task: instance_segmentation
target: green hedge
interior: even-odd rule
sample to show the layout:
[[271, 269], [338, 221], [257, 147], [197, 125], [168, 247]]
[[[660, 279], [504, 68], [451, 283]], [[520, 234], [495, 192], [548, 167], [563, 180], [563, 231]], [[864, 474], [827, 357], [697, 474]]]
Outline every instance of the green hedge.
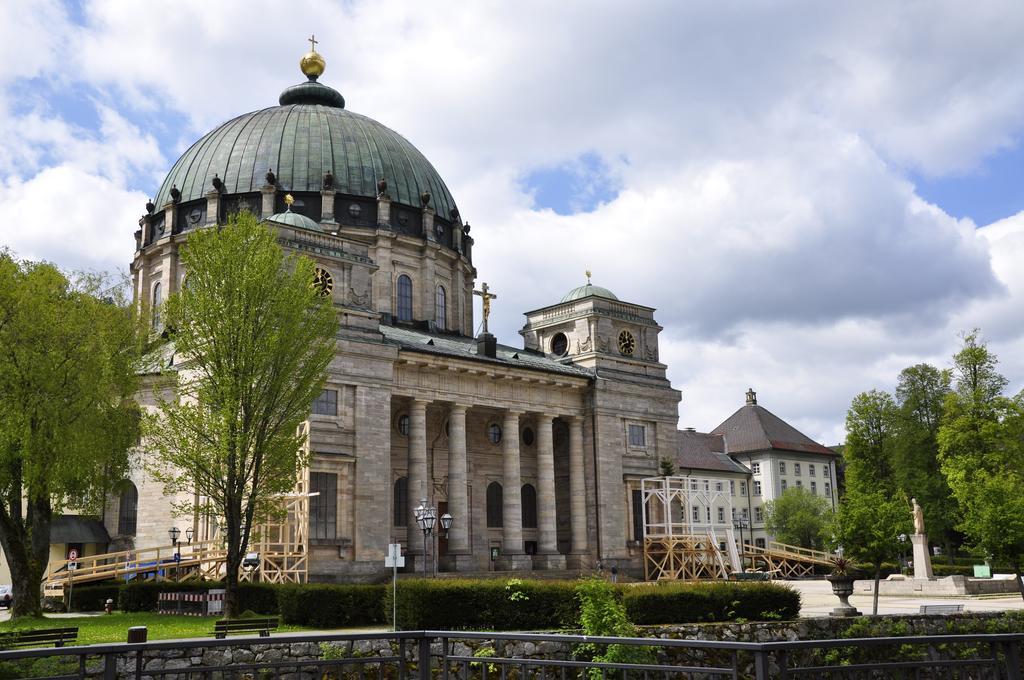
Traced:
[[[578, 582], [525, 580], [409, 579], [398, 583], [397, 614], [400, 629], [475, 630], [547, 630], [576, 628], [579, 620]], [[638, 625], [650, 625], [737, 620], [793, 619], [799, 614], [800, 594], [786, 586], [774, 583], [705, 582], [692, 584], [622, 585], [616, 587], [617, 596], [622, 598], [630, 619]], [[238, 611], [269, 615], [279, 614], [284, 623], [325, 629], [384, 625], [391, 621], [391, 589], [390, 585], [266, 584], [245, 584], [238, 586]], [[175, 583], [146, 581], [119, 585], [110, 584], [78, 587], [74, 589], [73, 604], [76, 610], [101, 610], [108, 596], [114, 598], [122, 611], [156, 611], [159, 592], [191, 592], [223, 587], [220, 582], [200, 581]]]
[[102, 611], [107, 599], [112, 599], [116, 608], [118, 606], [119, 594], [122, 584], [105, 582], [94, 585], [75, 585], [71, 590], [71, 606], [73, 611], [87, 612]]
[[[578, 621], [578, 604], [575, 592], [575, 582], [557, 581], [440, 579], [434, 580], [404, 580], [398, 584], [397, 613], [399, 628], [408, 630], [415, 629], [464, 630], [480, 629], [489, 630], [532, 630], [555, 629], [576, 626]], [[391, 590], [386, 588], [386, 612], [391, 609]]]
[[287, 584], [275, 587], [277, 607], [284, 623], [321, 628], [339, 628], [382, 625], [390, 618], [385, 616], [384, 601], [386, 587], [382, 585], [363, 585]]
[[800, 593], [785, 585], [765, 582], [710, 582], [706, 583], [662, 583], [655, 585], [626, 587], [624, 594], [624, 603], [630, 620], [639, 625], [649, 625], [731, 621], [740, 619], [753, 620], [788, 620], [798, 617], [800, 606]]

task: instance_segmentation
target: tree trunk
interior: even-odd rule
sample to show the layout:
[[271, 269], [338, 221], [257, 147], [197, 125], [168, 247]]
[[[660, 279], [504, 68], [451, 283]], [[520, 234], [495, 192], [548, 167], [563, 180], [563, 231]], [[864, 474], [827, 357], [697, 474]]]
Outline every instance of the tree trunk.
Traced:
[[28, 511], [24, 521], [11, 521], [7, 517], [3, 523], [5, 535], [4, 546], [11, 574], [13, 594], [11, 608], [12, 619], [27, 617], [38, 617], [42, 615], [41, 598], [41, 583], [48, 565], [50, 532], [52, 514], [49, 499], [45, 498], [28, 501]]
[[1012, 565], [1013, 567], [1018, 589], [1018, 590], [1024, 600], [1024, 582], [1022, 582], [1022, 575], [1019, 561], [1014, 561]]
[[874, 585], [873, 602], [873, 609], [872, 614], [877, 616], [878, 612], [879, 592], [880, 581], [881, 565], [880, 563], [875, 565]]

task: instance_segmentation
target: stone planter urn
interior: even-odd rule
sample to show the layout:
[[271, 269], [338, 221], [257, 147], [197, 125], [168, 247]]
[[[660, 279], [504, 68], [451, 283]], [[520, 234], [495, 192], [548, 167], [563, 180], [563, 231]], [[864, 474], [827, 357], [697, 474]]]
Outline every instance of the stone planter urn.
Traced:
[[858, 610], [849, 603], [848, 598], [853, 594], [855, 577], [850, 574], [831, 574], [826, 577], [831, 584], [833, 592], [840, 600], [840, 606], [833, 609], [830, 615], [837, 617], [846, 617], [859, 616], [862, 614]]

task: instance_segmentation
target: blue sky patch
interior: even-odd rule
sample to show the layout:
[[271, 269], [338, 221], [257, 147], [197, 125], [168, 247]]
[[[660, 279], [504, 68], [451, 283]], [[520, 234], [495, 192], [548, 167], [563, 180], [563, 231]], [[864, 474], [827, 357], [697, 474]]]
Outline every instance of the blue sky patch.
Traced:
[[612, 172], [607, 163], [596, 152], [586, 152], [575, 159], [556, 165], [532, 170], [524, 175], [522, 182], [524, 189], [534, 197], [535, 208], [549, 209], [560, 215], [592, 212], [600, 205], [615, 199], [620, 189], [620, 181]]
[[1024, 209], [1024, 143], [988, 158], [977, 170], [963, 175], [934, 178], [927, 178], [911, 172], [910, 179], [915, 183], [918, 194], [956, 218], [970, 217], [980, 227], [1016, 214]]

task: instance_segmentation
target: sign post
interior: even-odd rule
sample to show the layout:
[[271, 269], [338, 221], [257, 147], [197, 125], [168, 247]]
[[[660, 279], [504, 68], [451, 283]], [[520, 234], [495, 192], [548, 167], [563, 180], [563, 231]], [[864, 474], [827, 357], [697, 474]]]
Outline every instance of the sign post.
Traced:
[[79, 554], [77, 548], [71, 548], [68, 552], [68, 559], [69, 561], [67, 565], [68, 575], [68, 589], [66, 607], [70, 614], [73, 588], [73, 572], [78, 568], [77, 561]]
[[385, 559], [385, 566], [393, 568], [393, 596], [392, 600], [393, 608], [392, 616], [393, 630], [397, 632], [397, 569], [405, 566], [405, 559], [401, 552], [401, 544], [389, 544], [388, 553]]

